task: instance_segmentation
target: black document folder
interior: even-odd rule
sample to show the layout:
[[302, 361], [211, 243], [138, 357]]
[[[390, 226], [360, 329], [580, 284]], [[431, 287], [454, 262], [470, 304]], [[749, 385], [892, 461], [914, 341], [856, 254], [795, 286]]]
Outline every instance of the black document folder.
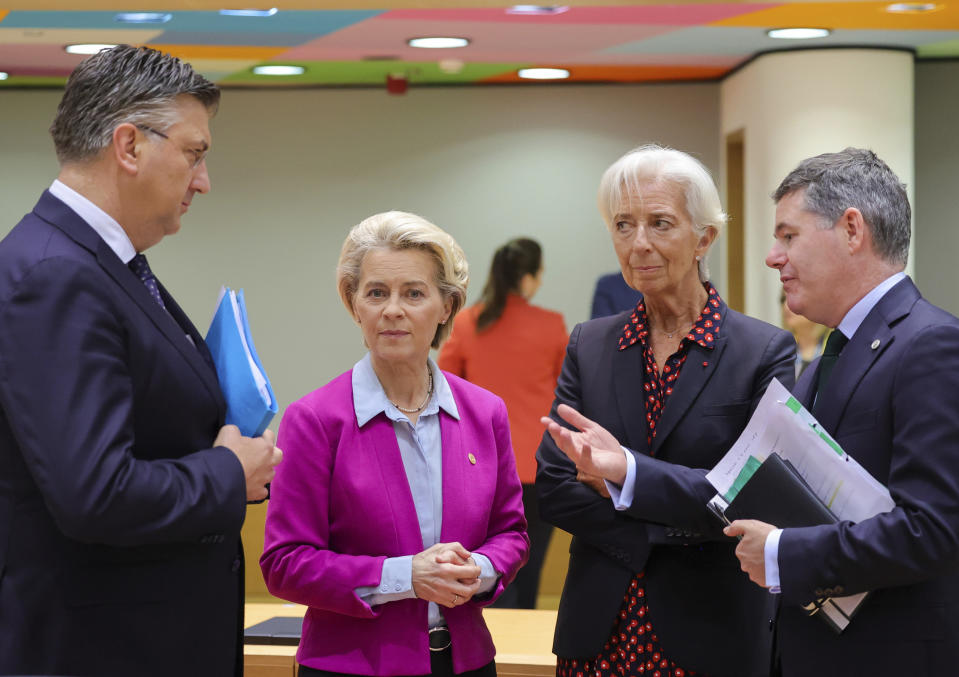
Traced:
[[244, 629], [244, 644], [268, 644], [297, 646], [300, 641], [303, 617], [273, 617]]
[[[804, 527], [836, 523], [838, 519], [812, 490], [792, 464], [772, 452], [759, 466], [728, 504], [719, 495], [709, 502], [708, 507], [726, 524], [738, 519], [755, 519], [782, 528]], [[808, 614], [818, 616], [837, 633], [842, 633], [865, 598], [866, 592], [855, 596], [836, 598], [830, 597], [819, 599], [802, 607]]]
[[757, 469], [724, 511], [725, 518], [730, 522], [739, 519], [756, 519], [781, 528], [801, 527], [835, 523], [837, 519], [815, 494], [791, 464], [773, 452]]

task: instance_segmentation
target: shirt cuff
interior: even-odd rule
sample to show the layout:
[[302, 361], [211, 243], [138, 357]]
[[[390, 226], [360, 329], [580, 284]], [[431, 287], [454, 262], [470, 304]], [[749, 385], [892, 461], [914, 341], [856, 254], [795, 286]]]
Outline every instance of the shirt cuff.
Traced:
[[494, 589], [501, 575], [496, 572], [489, 559], [484, 555], [474, 551], [472, 555], [474, 562], [481, 568], [480, 577], [480, 586], [474, 596], [484, 595]]
[[607, 480], [604, 480], [607, 489], [613, 502], [615, 509], [619, 511], [627, 510], [631, 506], [634, 495], [634, 488], [636, 469], [636, 463], [632, 453], [626, 447], [621, 447], [625, 455], [627, 467], [626, 476], [622, 488], [621, 488]]
[[783, 529], [776, 529], [768, 533], [764, 546], [765, 579], [769, 592], [775, 594], [781, 593], [781, 585], [778, 563], [778, 551], [780, 539]]
[[387, 558], [383, 564], [380, 583], [375, 586], [363, 586], [355, 588], [354, 591], [361, 600], [371, 606], [404, 599], [415, 598], [415, 594], [412, 587], [412, 555]]

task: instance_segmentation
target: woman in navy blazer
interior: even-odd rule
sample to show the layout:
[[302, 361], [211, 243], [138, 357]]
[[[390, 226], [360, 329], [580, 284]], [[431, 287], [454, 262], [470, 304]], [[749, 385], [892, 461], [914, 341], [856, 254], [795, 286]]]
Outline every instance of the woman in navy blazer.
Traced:
[[495, 676], [494, 647], [480, 610], [499, 596], [527, 558], [528, 542], [505, 405], [499, 397], [439, 370], [428, 354], [447, 335], [451, 319], [464, 302], [468, 273], [462, 250], [448, 234], [418, 216], [395, 211], [373, 216], [352, 229], [343, 247], [336, 276], [341, 299], [361, 328], [369, 353], [349, 371], [289, 406], [281, 424], [278, 443], [285, 452], [284, 470], [273, 481], [261, 567], [271, 594], [309, 606], [297, 655], [301, 677], [339, 675], [440, 675]]
[[[572, 332], [548, 427], [538, 452], [537, 485], [543, 517], [573, 535], [568, 573], [559, 609], [554, 645], [560, 676], [662, 675], [758, 676], [768, 674], [770, 637], [765, 592], [755, 593], [734, 555], [734, 541], [722, 535], [720, 522], [705, 509], [714, 492], [704, 476], [736, 440], [773, 376], [791, 388], [793, 381], [794, 342], [788, 333], [729, 309], [709, 280], [704, 257], [725, 221], [715, 186], [702, 164], [678, 151], [651, 146], [630, 151], [607, 170], [600, 187], [600, 205], [626, 280], [644, 294], [634, 310], [580, 324]], [[593, 446], [596, 460], [607, 446], [623, 474], [607, 473], [617, 484], [603, 482], [582, 453], [584, 443]], [[558, 425], [564, 422], [581, 429], [577, 433]]]

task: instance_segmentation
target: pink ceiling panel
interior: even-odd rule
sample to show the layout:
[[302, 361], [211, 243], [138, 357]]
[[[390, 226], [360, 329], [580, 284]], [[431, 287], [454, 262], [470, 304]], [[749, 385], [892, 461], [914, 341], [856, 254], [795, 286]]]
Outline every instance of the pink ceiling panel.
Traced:
[[13, 75], [43, 75], [68, 76], [73, 70], [86, 56], [67, 54], [59, 44], [28, 44], [6, 43], [0, 45], [0, 70], [5, 71]]
[[458, 22], [463, 21], [527, 24], [538, 23], [553, 25], [616, 24], [654, 24], [678, 26], [699, 25], [776, 7], [783, 3], [703, 4], [698, 3], [678, 5], [570, 7], [566, 12], [549, 15], [525, 15], [507, 14], [505, 9], [498, 8], [480, 9], [409, 9], [388, 11], [376, 18], [383, 20], [438, 21]]
[[[390, 56], [413, 61], [455, 59], [471, 62], [490, 61], [543, 60], [557, 53], [565, 55], [566, 60], [579, 58], [615, 46], [670, 32], [676, 27], [627, 25], [595, 25], [586, 30], [582, 26], [568, 25], [539, 26], [443, 21], [420, 21], [414, 22], [386, 20], [377, 17], [345, 28], [284, 52], [278, 58], [288, 60], [361, 59], [365, 57]], [[409, 47], [406, 42], [409, 38], [433, 35], [459, 36], [471, 39], [470, 47], [457, 49], [418, 49]]]

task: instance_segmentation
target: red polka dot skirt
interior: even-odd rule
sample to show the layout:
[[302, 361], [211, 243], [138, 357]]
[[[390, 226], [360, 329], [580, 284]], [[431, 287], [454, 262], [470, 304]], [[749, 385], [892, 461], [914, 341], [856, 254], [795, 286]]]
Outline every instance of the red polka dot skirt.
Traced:
[[654, 677], [682, 677], [698, 675], [695, 671], [687, 670], [679, 666], [666, 655], [652, 626], [643, 586], [643, 573], [639, 573], [630, 582], [612, 632], [600, 653], [593, 658], [581, 659], [558, 658], [556, 677], [633, 677], [639, 675]]

